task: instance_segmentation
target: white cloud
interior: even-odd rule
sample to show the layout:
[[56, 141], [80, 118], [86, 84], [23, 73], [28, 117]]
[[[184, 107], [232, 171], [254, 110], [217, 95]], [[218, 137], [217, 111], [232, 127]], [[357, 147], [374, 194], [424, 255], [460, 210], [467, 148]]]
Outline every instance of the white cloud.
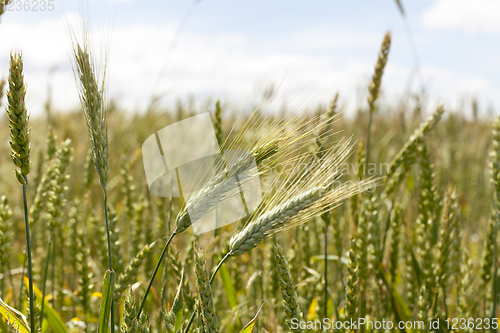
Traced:
[[469, 33], [486, 32], [500, 32], [500, 1], [496, 0], [438, 0], [426, 11], [425, 11], [422, 18], [424, 26], [431, 28], [439, 28], [458, 29]]
[[426, 84], [426, 88], [430, 95], [430, 99], [433, 105], [440, 104], [444, 104], [447, 110], [461, 109], [464, 99], [476, 98], [481, 101], [492, 102], [492, 97], [496, 95], [497, 87], [489, 80], [483, 77], [477, 76], [464, 76], [458, 73], [430, 66], [425, 66], [422, 71]]
[[[332, 32], [332, 36], [313, 32], [288, 35], [275, 45], [228, 32], [215, 35], [184, 33], [179, 39], [170, 59], [166, 74], [157, 86], [157, 79], [177, 28], [172, 22], [159, 25], [134, 25], [126, 27], [113, 27], [111, 34], [98, 28], [90, 32], [98, 51], [100, 36], [104, 35], [109, 41], [109, 96], [117, 99], [120, 105], [129, 109], [143, 109], [148, 104], [153, 92], [166, 93], [165, 102], [173, 105], [177, 98], [185, 98], [189, 93], [198, 98], [215, 97], [238, 105], [253, 104], [260, 99], [264, 90], [271, 84], [278, 86], [285, 76], [284, 83], [280, 91], [285, 94], [284, 100], [289, 100], [298, 95], [297, 101], [310, 99], [327, 104], [335, 92], [339, 91], [343, 99], [349, 101], [350, 110], [354, 108], [356, 99], [365, 104], [365, 99], [357, 99], [359, 90], [364, 94], [373, 69], [373, 62], [378, 49], [378, 40], [368, 47], [374, 51], [368, 58], [361, 45], [369, 39], [348, 34], [342, 35], [341, 29]], [[8, 55], [11, 49], [22, 49], [25, 57], [25, 74], [28, 85], [28, 108], [34, 114], [41, 113], [46, 97], [49, 68], [57, 66], [57, 70], [51, 80], [53, 87], [53, 105], [62, 110], [79, 105], [78, 98], [68, 54], [71, 50], [64, 17], [54, 20], [35, 21], [22, 24], [14, 20], [5, 20], [0, 27], [0, 68], [5, 78], [8, 67]], [[452, 101], [464, 93], [495, 96], [492, 83], [480, 77], [464, 77], [460, 74], [431, 68], [423, 68], [430, 93]], [[405, 88], [410, 68], [389, 60], [382, 88], [387, 100], [399, 97]], [[67, 19], [78, 27], [79, 21], [77, 14], [67, 14]], [[332, 40], [335, 35], [339, 36], [326, 48], [323, 39]], [[320, 37], [311, 39], [306, 43], [307, 35]]]
[[[283, 90], [289, 100], [299, 93], [305, 94], [309, 93], [318, 101], [328, 101], [339, 89], [345, 98], [353, 99], [357, 82], [372, 70], [372, 62], [366, 63], [355, 58], [345, 61], [324, 52], [319, 55], [310, 51], [320, 40], [310, 40], [306, 48], [289, 50], [286, 43], [263, 49], [259, 41], [249, 40], [243, 36], [230, 33], [219, 34], [214, 37], [184, 33], [179, 39], [171, 55], [167, 70], [157, 86], [156, 82], [178, 27], [173, 24], [158, 25], [134, 25], [126, 27], [113, 27], [111, 36], [105, 36], [109, 41], [109, 96], [118, 98], [120, 105], [130, 109], [145, 108], [154, 92], [166, 93], [166, 101], [173, 104], [177, 98], [184, 98], [190, 94], [199, 97], [221, 97], [227, 101], [253, 103], [261, 98], [262, 91], [271, 84], [278, 86], [285, 76]], [[53, 103], [56, 108], [65, 109], [79, 104], [68, 54], [71, 50], [65, 21], [70, 21], [72, 26], [80, 27], [78, 15], [70, 13], [54, 21], [46, 20], [24, 24], [14, 21], [4, 21], [0, 30], [0, 67], [6, 72], [8, 65], [8, 55], [11, 49], [22, 49], [25, 57], [25, 74], [28, 85], [28, 107], [33, 114], [41, 113], [46, 97], [49, 68], [58, 67], [57, 71], [51, 79], [53, 86]], [[359, 47], [342, 37], [333, 47], [338, 48]], [[91, 37], [99, 47], [102, 29], [91, 30]], [[303, 34], [298, 36], [303, 40]]]

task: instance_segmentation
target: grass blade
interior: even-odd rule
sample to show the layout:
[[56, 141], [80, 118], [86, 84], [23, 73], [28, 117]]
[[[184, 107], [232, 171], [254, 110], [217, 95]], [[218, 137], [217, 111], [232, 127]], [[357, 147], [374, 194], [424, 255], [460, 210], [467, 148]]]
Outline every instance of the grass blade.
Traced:
[[263, 303], [254, 317], [240, 332], [241, 333], [251, 333], [258, 317], [264, 305]]
[[114, 271], [106, 271], [103, 283], [103, 288], [100, 311], [99, 320], [98, 333], [107, 333], [109, 330], [109, 322], [110, 316], [113, 297], [114, 288], [116, 276]]
[[401, 0], [395, 0], [399, 10], [400, 10], [400, 11], [403, 17], [404, 15], [405, 17], [405, 14], [402, 4]]
[[3, 333], [10, 333], [8, 328], [4, 321], [1, 318], [0, 321], [0, 332]]
[[223, 284], [223, 287], [225, 291], [231, 308], [235, 308], [237, 304], [236, 299], [236, 295], [233, 283], [229, 272], [227, 268], [228, 267], [223, 266], [220, 268], [220, 272]]
[[16, 325], [18, 328], [20, 333], [30, 333], [30, 329], [27, 322], [26, 318], [22, 313], [15, 309], [4, 303], [2, 299], [0, 299], [0, 315], [5, 319]]

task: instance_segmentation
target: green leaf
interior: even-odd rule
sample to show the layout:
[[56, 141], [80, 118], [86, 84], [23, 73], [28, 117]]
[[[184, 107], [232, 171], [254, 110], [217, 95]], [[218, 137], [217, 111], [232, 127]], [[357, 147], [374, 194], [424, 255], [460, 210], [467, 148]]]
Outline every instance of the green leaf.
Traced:
[[223, 287], [225, 291], [231, 308], [235, 308], [237, 304], [236, 299], [236, 295], [233, 283], [230, 274], [228, 270], [225, 266], [222, 266], [219, 271], [222, 279]]
[[115, 282], [116, 276], [114, 271], [106, 271], [103, 283], [103, 287], [99, 320], [98, 329], [98, 333], [107, 333], [109, 329], [109, 322], [114, 291]]
[[18, 327], [19, 331], [22, 333], [30, 333], [30, 329], [26, 320], [26, 318], [22, 313], [15, 309], [4, 303], [2, 299], [0, 299], [0, 314], [2, 318], [9, 321]]
[[48, 322], [47, 324], [47, 320], [43, 320], [41, 330], [42, 333], [50, 333], [50, 328]]
[[[44, 298], [44, 317], [46, 318], [48, 326], [50, 326], [55, 333], [68, 333], [68, 329], [67, 327], [57, 312], [53, 309], [48, 301]], [[41, 303], [43, 298], [43, 294], [41, 290], [34, 285], [33, 286], [34, 292], [36, 296], [36, 300], [37, 306], [41, 306]], [[29, 281], [27, 277], [24, 277], [24, 281], [27, 289], [29, 287]]]
[[7, 326], [3, 320], [3, 319], [0, 318], [0, 332], [5, 333], [9, 333], [8, 327]]
[[255, 316], [240, 332], [241, 333], [251, 333], [255, 324], [256, 321], [264, 305], [263, 303]]
[[175, 332], [179, 331], [182, 325], [183, 311], [183, 298], [182, 289], [184, 278], [184, 271], [183, 269], [177, 292], [172, 306], [172, 310], [175, 316]]

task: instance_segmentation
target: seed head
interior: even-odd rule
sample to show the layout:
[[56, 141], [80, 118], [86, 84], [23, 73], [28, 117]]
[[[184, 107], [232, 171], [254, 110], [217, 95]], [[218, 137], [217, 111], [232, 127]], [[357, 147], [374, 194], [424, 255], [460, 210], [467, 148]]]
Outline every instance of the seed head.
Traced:
[[207, 270], [205, 257], [202, 250], [198, 250], [200, 251], [196, 251], [195, 258], [195, 269], [197, 280], [197, 287], [199, 298], [200, 310], [203, 321], [205, 325], [205, 331], [209, 333], [215, 333], [219, 332], [218, 327], [218, 322], [217, 317], [215, 313], [213, 300], [211, 287]]
[[92, 155], [102, 188], [105, 188], [110, 176], [108, 152], [107, 121], [107, 111], [104, 101], [104, 83], [98, 83], [94, 61], [87, 44], [81, 45], [75, 41], [74, 43], [75, 73], [79, 81], [78, 88], [88, 129], [92, 151]]
[[9, 90], [7, 94], [8, 101], [7, 112], [10, 124], [11, 139], [10, 144], [12, 150], [11, 157], [16, 167], [16, 175], [19, 182], [25, 186], [27, 183], [27, 176], [31, 170], [30, 151], [30, 131], [28, 127], [28, 122], [29, 118], [25, 104], [26, 86], [24, 83], [22, 53], [18, 52], [10, 55], [10, 68], [8, 81], [9, 83]]
[[385, 35], [383, 40], [375, 69], [375, 73], [373, 74], [372, 81], [369, 87], [369, 94], [368, 101], [369, 105], [370, 113], [374, 112], [375, 108], [375, 103], [379, 95], [380, 87], [382, 78], [387, 61], [391, 43], [391, 35], [389, 31]]

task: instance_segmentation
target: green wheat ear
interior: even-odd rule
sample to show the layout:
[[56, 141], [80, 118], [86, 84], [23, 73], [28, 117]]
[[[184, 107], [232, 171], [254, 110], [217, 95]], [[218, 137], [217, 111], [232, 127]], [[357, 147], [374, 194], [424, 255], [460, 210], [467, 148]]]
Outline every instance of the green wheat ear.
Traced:
[[208, 273], [206, 266], [206, 262], [204, 254], [202, 250], [197, 250], [195, 254], [195, 264], [196, 282], [199, 299], [200, 309], [201, 316], [205, 325], [205, 331], [209, 333], [218, 333], [218, 321], [215, 312], [212, 291]]
[[298, 304], [298, 299], [296, 291], [293, 282], [291, 273], [289, 268], [289, 264], [284, 254], [283, 253], [283, 249], [277, 242], [274, 246], [275, 262], [276, 260], [278, 278], [283, 299], [283, 307], [286, 314], [286, 321], [292, 331], [300, 333], [304, 331], [298, 328], [293, 329], [290, 321], [294, 318], [301, 319], [302, 317], [302, 313]]
[[16, 175], [18, 180], [22, 185], [26, 185], [27, 181], [26, 177], [29, 173], [31, 169], [30, 152], [30, 131], [28, 127], [28, 122], [29, 118], [25, 103], [26, 87], [24, 83], [22, 53], [18, 52], [10, 55], [10, 70], [8, 79], [9, 85], [9, 90], [7, 94], [8, 101], [7, 112], [10, 124], [11, 139], [10, 144], [12, 149], [11, 154], [11, 158], [18, 169], [16, 169]]
[[102, 188], [105, 188], [110, 176], [108, 150], [107, 123], [107, 112], [104, 101], [104, 87], [103, 83], [99, 84], [96, 75], [96, 69], [94, 66], [94, 60], [87, 44], [81, 46], [75, 41], [74, 53], [76, 74], [79, 79], [79, 92], [88, 129], [92, 151], [92, 155]]
[[372, 78], [372, 81], [369, 87], [369, 95], [368, 100], [370, 113], [373, 113], [375, 109], [375, 103], [379, 95], [382, 78], [386, 64], [387, 64], [388, 56], [391, 44], [391, 36], [390, 32], [387, 32], [384, 37], [381, 47], [377, 62], [375, 67], [375, 71]]

